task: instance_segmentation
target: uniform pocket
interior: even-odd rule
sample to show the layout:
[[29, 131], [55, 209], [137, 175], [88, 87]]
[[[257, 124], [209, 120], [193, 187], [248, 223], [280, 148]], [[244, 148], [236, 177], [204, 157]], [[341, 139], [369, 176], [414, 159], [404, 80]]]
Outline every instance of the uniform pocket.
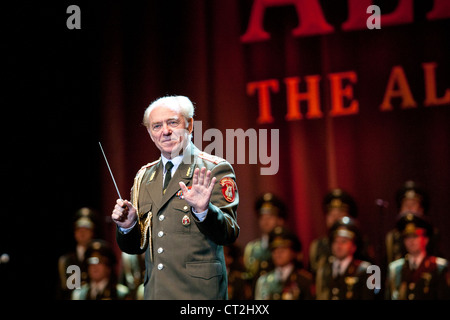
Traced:
[[191, 215], [190, 211], [190, 207], [185, 200], [175, 199], [172, 201], [173, 207], [173, 219], [175, 219], [174, 232], [186, 234], [191, 232], [191, 226], [194, 222]]
[[220, 262], [197, 262], [193, 263], [187, 263], [186, 265], [187, 273], [193, 277], [208, 280], [214, 277], [221, 276], [222, 276], [223, 273], [222, 266]]

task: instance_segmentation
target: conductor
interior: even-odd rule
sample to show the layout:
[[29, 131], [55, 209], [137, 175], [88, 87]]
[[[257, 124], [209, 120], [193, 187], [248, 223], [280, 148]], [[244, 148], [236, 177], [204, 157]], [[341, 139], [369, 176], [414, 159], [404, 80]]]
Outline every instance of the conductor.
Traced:
[[143, 122], [146, 127], [152, 141], [161, 152], [161, 158], [144, 166], [136, 174], [131, 192], [131, 200], [118, 199], [112, 213], [112, 220], [117, 224], [116, 239], [121, 250], [130, 254], [140, 254], [145, 252], [144, 298], [172, 300], [179, 299], [227, 299], [227, 274], [223, 250], [223, 246], [233, 243], [238, 238], [237, 209], [239, 198], [234, 170], [227, 160], [200, 151], [191, 141], [193, 126], [194, 105], [186, 96], [165, 96], [151, 103], [144, 113]]

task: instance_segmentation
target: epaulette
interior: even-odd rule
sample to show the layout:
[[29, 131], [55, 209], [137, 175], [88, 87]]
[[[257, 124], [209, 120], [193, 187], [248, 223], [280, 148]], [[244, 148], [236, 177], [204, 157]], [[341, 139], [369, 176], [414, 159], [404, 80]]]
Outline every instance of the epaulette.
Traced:
[[146, 170], [146, 169], [155, 165], [162, 159], [160, 157], [159, 159], [145, 165], [140, 168], [137, 174], [137, 175], [144, 170]]
[[226, 160], [217, 156], [212, 155], [204, 152], [200, 152], [198, 156], [201, 158], [214, 163], [214, 164], [218, 164], [218, 163], [226, 161]]
[[404, 257], [394, 261], [388, 264], [390, 265], [388, 266], [390, 270], [395, 270], [402, 267], [404, 265], [405, 261]]
[[116, 286], [116, 290], [119, 298], [123, 299], [124, 298], [130, 293], [128, 287], [125, 287], [127, 286], [121, 284], [117, 284]]
[[370, 265], [371, 264], [367, 261], [361, 261], [358, 267], [358, 269], [363, 270], [367, 270], [367, 269]]
[[440, 257], [436, 257], [435, 261], [438, 266], [445, 267], [448, 265], [448, 261], [445, 259]]
[[298, 273], [305, 278], [312, 280], [313, 279], [313, 275], [308, 271], [304, 269], [300, 269], [299, 268]]

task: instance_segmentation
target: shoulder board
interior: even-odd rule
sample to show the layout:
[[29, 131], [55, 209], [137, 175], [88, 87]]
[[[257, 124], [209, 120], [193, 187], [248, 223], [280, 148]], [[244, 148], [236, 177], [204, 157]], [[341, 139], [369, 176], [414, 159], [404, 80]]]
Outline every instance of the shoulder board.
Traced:
[[117, 284], [116, 287], [117, 292], [121, 298], [122, 298], [129, 294], [129, 290], [126, 286], [121, 284]]
[[365, 261], [359, 260], [358, 263], [357, 267], [359, 271], [363, 270], [363, 271], [367, 270], [367, 269], [370, 265], [371, 264], [367, 261]]
[[435, 259], [437, 265], [440, 266], [446, 267], [448, 265], [448, 261], [445, 259], [440, 257], [436, 257], [436, 261]]
[[203, 159], [215, 163], [213, 164], [218, 164], [218, 163], [226, 161], [225, 159], [212, 155], [209, 154], [204, 152], [200, 152], [198, 156]]
[[389, 264], [389, 269], [394, 270], [398, 268], [401, 268], [403, 265], [405, 261], [404, 257], [399, 259], [394, 261]]
[[298, 274], [299, 274], [304, 277], [308, 279], [312, 279], [311, 280], [313, 279], [313, 275], [308, 271], [304, 269], [300, 269], [299, 271], [298, 269]]
[[160, 162], [161, 158], [159, 158], [159, 159], [145, 165], [140, 169], [145, 168], [151, 167], [155, 165], [159, 162]]
[[138, 172], [138, 173], [144, 170], [157, 164], [161, 159], [160, 157], [158, 160], [154, 161], [143, 166], [142, 166]]

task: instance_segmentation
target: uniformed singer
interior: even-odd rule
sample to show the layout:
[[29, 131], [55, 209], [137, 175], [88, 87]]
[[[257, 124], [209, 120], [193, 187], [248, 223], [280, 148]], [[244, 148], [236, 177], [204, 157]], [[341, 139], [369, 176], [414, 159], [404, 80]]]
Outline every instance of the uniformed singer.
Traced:
[[116, 239], [121, 250], [130, 254], [140, 254], [145, 252], [144, 298], [172, 300], [177, 299], [227, 299], [227, 274], [223, 251], [223, 246], [234, 242], [238, 238], [237, 209], [239, 198], [234, 171], [230, 163], [223, 159], [200, 151], [191, 141], [193, 126], [194, 107], [189, 98], [182, 96], [167, 96], [155, 100], [145, 111], [143, 121], [152, 140], [161, 153], [160, 159], [143, 166], [136, 174], [131, 192], [131, 200], [117, 199], [111, 218], [117, 223]]

